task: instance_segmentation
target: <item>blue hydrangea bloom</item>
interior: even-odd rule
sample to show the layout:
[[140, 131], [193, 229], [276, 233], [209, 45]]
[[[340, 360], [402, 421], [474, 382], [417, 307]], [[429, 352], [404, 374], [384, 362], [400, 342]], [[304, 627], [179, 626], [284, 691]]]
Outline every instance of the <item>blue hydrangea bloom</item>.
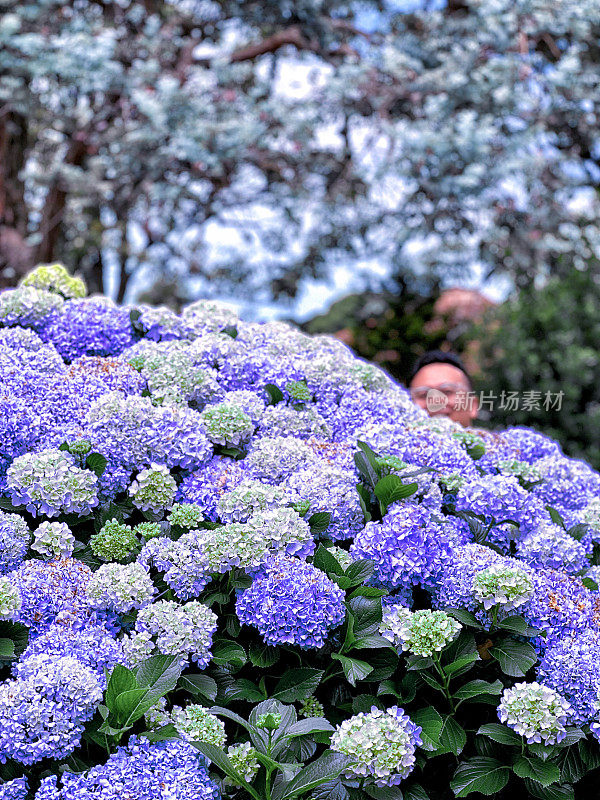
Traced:
[[266, 643], [270, 645], [292, 644], [304, 649], [318, 649], [324, 645], [329, 631], [341, 624], [345, 617], [344, 592], [320, 570], [311, 565], [289, 557], [280, 556], [273, 559], [237, 600], [236, 611], [241, 623], [256, 627]]

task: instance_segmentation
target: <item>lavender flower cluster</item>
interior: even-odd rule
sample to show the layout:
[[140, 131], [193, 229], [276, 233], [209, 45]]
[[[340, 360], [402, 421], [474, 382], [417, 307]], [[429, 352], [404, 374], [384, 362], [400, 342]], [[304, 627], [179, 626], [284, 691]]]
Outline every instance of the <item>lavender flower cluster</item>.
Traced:
[[[102, 700], [108, 677], [118, 663], [133, 670], [153, 653], [176, 657], [181, 667], [204, 671], [213, 659], [216, 638], [228, 630], [248, 632], [264, 645], [315, 651], [324, 661], [346, 618], [345, 591], [313, 561], [319, 539], [345, 568], [365, 559], [374, 563], [370, 589], [388, 591], [392, 605], [379, 628], [398, 650], [435, 658], [461, 628], [444, 610], [456, 608], [471, 612], [485, 626], [516, 612], [545, 634], [537, 638], [536, 682], [504, 693], [500, 718], [532, 741], [559, 741], [565, 724], [597, 724], [600, 710], [600, 594], [593, 581], [600, 562], [600, 476], [583, 463], [566, 457], [556, 443], [528, 429], [514, 428], [499, 434], [463, 431], [448, 420], [430, 419], [412, 404], [406, 391], [374, 366], [359, 361], [335, 338], [306, 336], [285, 323], [247, 324], [222, 305], [196, 302], [177, 315], [167, 309], [120, 308], [100, 297], [86, 297], [85, 287], [57, 264], [36, 269], [21, 285], [0, 295], [0, 618], [25, 627], [29, 640], [0, 683], [0, 759], [24, 767], [71, 757]], [[35, 800], [56, 800], [166, 797], [217, 800], [220, 792], [207, 773], [206, 762], [187, 741], [153, 742], [134, 738], [88, 772], [45, 774]], [[381, 787], [396, 785], [413, 770], [421, 730], [399, 708], [358, 713], [338, 726], [334, 748], [356, 759], [348, 774]], [[416, 482], [414, 494], [390, 497], [379, 518], [365, 519], [365, 496], [355, 488], [365, 479], [354, 456], [362, 442], [376, 452], [381, 475]], [[189, 733], [205, 711], [169, 712]], [[3, 797], [24, 797], [28, 788], [21, 777], [2, 785]], [[429, 597], [434, 610], [410, 612], [412, 590]], [[225, 588], [237, 591], [226, 616], [219, 616]], [[545, 702], [542, 724], [534, 714], [539, 696]]]

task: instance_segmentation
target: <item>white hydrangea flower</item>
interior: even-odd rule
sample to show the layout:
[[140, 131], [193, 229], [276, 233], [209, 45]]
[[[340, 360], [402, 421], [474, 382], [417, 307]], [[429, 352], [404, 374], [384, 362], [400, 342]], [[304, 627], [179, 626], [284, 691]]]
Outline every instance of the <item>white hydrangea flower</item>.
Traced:
[[87, 586], [86, 592], [92, 606], [101, 609], [113, 610], [119, 613], [125, 613], [135, 608], [141, 608], [151, 601], [156, 591], [150, 576], [141, 564], [133, 563], [124, 565], [112, 562], [103, 565], [93, 573]]
[[168, 468], [161, 464], [152, 463], [150, 467], [140, 472], [129, 488], [129, 493], [135, 506], [141, 510], [157, 514], [172, 507], [177, 489], [177, 485]]
[[473, 577], [472, 588], [474, 596], [483, 606], [487, 610], [499, 605], [506, 612], [517, 608], [527, 602], [533, 596], [533, 585], [530, 575], [524, 570], [517, 566], [509, 566], [500, 563], [492, 565], [486, 569], [479, 572]]
[[34, 540], [31, 548], [43, 555], [51, 558], [62, 557], [67, 557], [72, 556], [75, 539], [68, 525], [64, 523], [54, 522], [43, 522], [34, 532]]
[[382, 635], [396, 646], [400, 646], [404, 651], [408, 651], [415, 655], [429, 657], [440, 651], [450, 643], [462, 628], [461, 624], [448, 615], [444, 611], [424, 609], [413, 612], [399, 605], [384, 607], [380, 631]]
[[0, 578], [0, 619], [9, 620], [17, 618], [22, 604], [22, 599], [18, 587], [14, 585], [9, 576], [4, 576]]
[[498, 716], [501, 721], [526, 738], [527, 743], [542, 743], [549, 745], [558, 743], [564, 739], [566, 734], [565, 726], [571, 709], [571, 705], [554, 690], [537, 682], [528, 683], [522, 682], [504, 690], [498, 709]]
[[421, 728], [413, 723], [400, 707], [394, 706], [384, 711], [374, 708], [368, 713], [360, 713], [341, 723], [336, 729], [331, 740], [331, 749], [350, 757], [353, 763], [346, 773], [349, 778], [367, 778], [380, 787], [397, 785], [411, 773], [415, 763], [415, 748], [422, 743], [420, 739]]

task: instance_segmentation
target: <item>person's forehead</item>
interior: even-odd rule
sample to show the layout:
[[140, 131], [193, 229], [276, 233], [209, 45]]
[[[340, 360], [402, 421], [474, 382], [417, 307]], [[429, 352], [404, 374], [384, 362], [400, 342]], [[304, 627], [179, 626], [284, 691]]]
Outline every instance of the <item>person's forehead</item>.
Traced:
[[434, 363], [423, 367], [418, 371], [411, 382], [410, 386], [418, 387], [423, 386], [435, 387], [444, 383], [456, 383], [468, 388], [468, 382], [463, 372], [453, 365], [442, 363]]

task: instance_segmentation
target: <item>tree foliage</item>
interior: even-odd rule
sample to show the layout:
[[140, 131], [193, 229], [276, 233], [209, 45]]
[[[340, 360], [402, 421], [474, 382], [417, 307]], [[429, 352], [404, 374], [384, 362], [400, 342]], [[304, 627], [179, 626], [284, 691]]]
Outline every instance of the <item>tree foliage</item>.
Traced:
[[[495, 402], [492, 417], [492, 425], [526, 425], [534, 427], [561, 442], [566, 453], [575, 457], [584, 457], [598, 468], [600, 464], [600, 446], [598, 440], [600, 420], [600, 321], [598, 314], [600, 299], [600, 279], [594, 269], [583, 271], [573, 270], [568, 281], [553, 279], [544, 288], [523, 290], [519, 296], [503, 305], [487, 319], [484, 330], [478, 330], [477, 336], [482, 342], [480, 354], [482, 373], [478, 380], [479, 388], [500, 398], [503, 392], [518, 392], [521, 400], [528, 393], [536, 393], [532, 407], [524, 410], [522, 401], [517, 410], [512, 411]], [[554, 403], [545, 409], [543, 400], [548, 391], [555, 397], [562, 392], [561, 403]]]
[[187, 0], [4, 0], [0, 20], [0, 280], [9, 285], [34, 262], [60, 259], [82, 271], [92, 289], [115, 288], [121, 298], [134, 274], [170, 280], [187, 273], [216, 292], [243, 282], [250, 290], [293, 296], [304, 277], [320, 277], [339, 264], [394, 275], [422, 269], [447, 275], [480, 259], [488, 271], [508, 271], [523, 286], [537, 274], [561, 270], [559, 255], [567, 251], [581, 264], [598, 243], [598, 226], [590, 220], [577, 219], [568, 203], [580, 188], [597, 186], [600, 154], [597, 145], [599, 0], [563, 0], [550, 4], [526, 0], [452, 0], [442, 9], [402, 13], [384, 1], [303, 0], [282, 2]]

